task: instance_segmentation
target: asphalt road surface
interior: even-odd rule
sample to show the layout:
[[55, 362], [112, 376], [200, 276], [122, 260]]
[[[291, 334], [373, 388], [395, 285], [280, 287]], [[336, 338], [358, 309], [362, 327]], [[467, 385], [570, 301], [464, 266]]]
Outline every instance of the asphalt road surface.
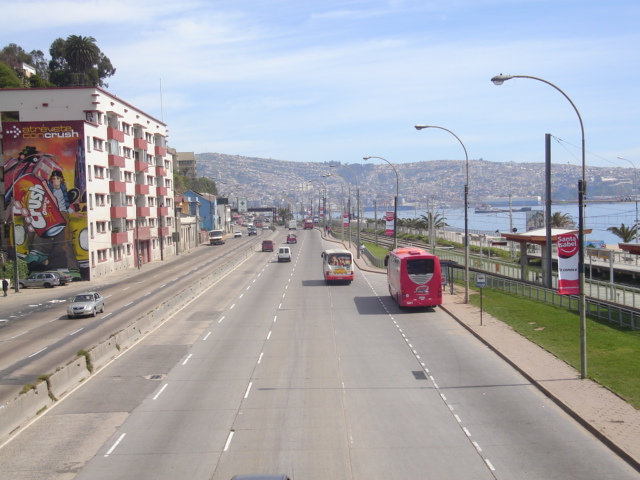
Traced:
[[509, 366], [441, 310], [400, 311], [388, 295], [384, 275], [359, 272], [351, 285], [325, 285], [322, 278], [320, 251], [327, 246], [317, 231], [300, 232], [291, 263], [278, 263], [274, 254], [256, 252], [225, 278], [43, 415], [40, 419], [0, 449], [0, 479], [46, 479], [227, 480], [237, 473], [287, 473], [293, 480], [370, 479], [639, 479], [640, 475], [592, 437]]

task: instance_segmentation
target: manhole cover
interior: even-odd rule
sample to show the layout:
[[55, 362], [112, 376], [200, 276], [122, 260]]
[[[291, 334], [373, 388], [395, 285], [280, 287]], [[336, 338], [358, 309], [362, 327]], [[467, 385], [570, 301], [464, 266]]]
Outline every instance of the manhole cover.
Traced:
[[413, 371], [412, 373], [414, 376], [416, 380], [425, 380], [427, 379], [426, 375], [424, 371]]

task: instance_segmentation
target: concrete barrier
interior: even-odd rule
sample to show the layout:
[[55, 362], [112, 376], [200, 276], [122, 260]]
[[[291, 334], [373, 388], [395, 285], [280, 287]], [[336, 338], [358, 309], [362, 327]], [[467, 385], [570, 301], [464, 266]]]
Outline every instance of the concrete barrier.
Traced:
[[79, 383], [90, 376], [90, 372], [87, 368], [86, 356], [79, 357], [69, 364], [57, 371], [49, 377], [49, 390], [53, 397], [57, 400], [74, 388]]
[[94, 371], [98, 370], [108, 363], [118, 355], [119, 351], [116, 345], [116, 337], [111, 337], [106, 341], [101, 343], [89, 351], [92, 366]]
[[53, 404], [53, 400], [49, 396], [48, 387], [46, 382], [41, 382], [35, 388], [17, 397], [11, 402], [0, 409], [0, 438], [5, 438], [15, 430], [22, 426], [32, 419], [37, 416], [39, 412]]

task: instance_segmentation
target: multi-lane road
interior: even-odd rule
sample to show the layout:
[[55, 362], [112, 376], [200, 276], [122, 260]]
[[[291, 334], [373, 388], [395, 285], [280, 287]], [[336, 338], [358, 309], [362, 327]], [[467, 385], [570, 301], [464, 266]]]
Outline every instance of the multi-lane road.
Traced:
[[[0, 479], [209, 479], [229, 479], [236, 473], [285, 473], [295, 480], [358, 479], [639, 479], [640, 475], [591, 436], [521, 376], [441, 310], [399, 311], [388, 295], [384, 276], [360, 271], [352, 285], [325, 285], [320, 270], [322, 249], [328, 246], [317, 231], [299, 232], [292, 263], [278, 263], [273, 253], [257, 252], [177, 314], [86, 382], [0, 449]], [[165, 282], [158, 277], [152, 281], [111, 286], [113, 300], [130, 295], [142, 299]], [[162, 296], [173, 290], [164, 286]]]

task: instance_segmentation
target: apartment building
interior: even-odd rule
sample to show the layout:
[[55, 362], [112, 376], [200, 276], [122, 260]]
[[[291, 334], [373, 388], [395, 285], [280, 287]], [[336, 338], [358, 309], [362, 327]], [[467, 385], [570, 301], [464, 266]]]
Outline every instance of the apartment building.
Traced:
[[1, 249], [26, 261], [31, 271], [58, 268], [77, 269], [85, 280], [106, 276], [118, 270], [134, 268], [175, 254], [172, 235], [174, 231], [173, 176], [175, 158], [167, 150], [167, 125], [104, 90], [96, 87], [0, 89], [1, 158], [4, 190], [3, 221], [14, 227], [3, 231]]

